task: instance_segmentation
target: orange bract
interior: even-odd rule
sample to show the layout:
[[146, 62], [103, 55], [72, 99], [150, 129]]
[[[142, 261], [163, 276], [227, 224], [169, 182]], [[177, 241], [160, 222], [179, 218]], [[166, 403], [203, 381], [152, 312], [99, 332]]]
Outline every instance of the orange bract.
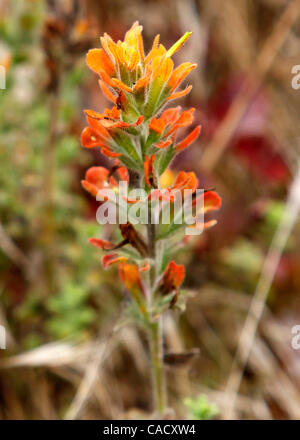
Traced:
[[147, 156], [144, 158], [146, 159], [144, 163], [145, 181], [149, 186], [153, 186], [154, 182], [154, 165], [155, 155], [153, 154], [150, 158]]
[[[118, 183], [113, 176], [110, 176], [109, 170], [104, 167], [92, 167], [87, 170], [85, 177], [85, 180], [81, 181], [83, 187], [91, 194], [96, 197], [99, 191], [106, 188], [110, 188], [117, 187]], [[119, 167], [116, 171], [118, 178], [122, 181], [128, 182], [129, 178], [128, 170], [124, 167]]]
[[133, 289], [137, 288], [142, 289], [142, 283], [138, 267], [136, 265], [127, 263], [124, 263], [119, 265], [119, 274], [122, 281], [125, 287], [130, 291]]
[[[149, 129], [158, 134], [161, 140], [156, 145], [157, 148], [165, 148], [171, 144], [175, 142], [175, 138], [179, 129], [189, 126], [193, 123], [193, 118], [194, 108], [190, 108], [189, 110], [181, 112], [181, 107], [179, 106], [174, 108], [170, 108], [164, 111], [159, 118], [152, 118], [149, 124]], [[200, 126], [197, 126], [185, 139], [179, 142], [175, 148], [178, 152], [188, 147], [191, 143], [195, 141], [198, 136], [200, 132]]]
[[183, 265], [178, 265], [172, 260], [168, 265], [163, 274], [163, 286], [165, 293], [169, 293], [179, 288], [179, 287], [182, 283], [184, 279], [185, 274], [185, 270]]

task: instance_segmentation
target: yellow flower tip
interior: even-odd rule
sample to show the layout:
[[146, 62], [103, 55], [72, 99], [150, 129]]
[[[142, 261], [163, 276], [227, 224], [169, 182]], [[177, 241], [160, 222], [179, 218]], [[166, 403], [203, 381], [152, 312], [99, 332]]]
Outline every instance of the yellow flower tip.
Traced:
[[160, 185], [162, 189], [167, 188], [171, 186], [175, 178], [175, 173], [171, 169], [167, 169], [160, 177]]
[[183, 46], [183, 45], [190, 37], [192, 33], [193, 32], [186, 32], [171, 48], [167, 51], [166, 56], [166, 57], [170, 57]]

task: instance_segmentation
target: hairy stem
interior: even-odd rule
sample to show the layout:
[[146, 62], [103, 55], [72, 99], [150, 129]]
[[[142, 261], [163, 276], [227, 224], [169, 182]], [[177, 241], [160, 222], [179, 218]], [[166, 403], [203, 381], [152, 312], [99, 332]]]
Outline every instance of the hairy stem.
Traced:
[[[165, 375], [163, 361], [163, 348], [162, 325], [162, 315], [159, 319], [152, 322], [149, 329], [149, 340], [151, 364], [152, 379], [152, 383], [154, 400], [155, 410], [158, 414], [163, 415], [166, 405], [166, 394]], [[149, 221], [148, 226], [148, 237], [149, 255], [152, 260], [150, 275], [151, 293], [150, 309], [152, 305], [155, 291], [156, 271], [156, 246], [155, 242], [156, 226]]]
[[162, 317], [159, 317], [159, 321], [152, 323], [149, 333], [150, 352], [151, 358], [151, 365], [153, 393], [154, 398], [155, 410], [158, 414], [163, 415], [165, 410], [166, 404], [166, 394], [165, 377], [163, 361], [163, 349], [162, 326]]

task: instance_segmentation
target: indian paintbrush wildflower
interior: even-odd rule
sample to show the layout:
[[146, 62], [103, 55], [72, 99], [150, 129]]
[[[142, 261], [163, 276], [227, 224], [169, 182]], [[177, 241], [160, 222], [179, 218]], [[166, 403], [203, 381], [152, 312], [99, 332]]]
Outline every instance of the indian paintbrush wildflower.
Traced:
[[[83, 131], [81, 139], [85, 148], [101, 148], [102, 154], [115, 161], [111, 170], [101, 167], [91, 167], [81, 185], [94, 197], [108, 187], [117, 193], [119, 181], [125, 182], [134, 187], [140, 185], [147, 195], [143, 203], [149, 205], [153, 198], [160, 202], [169, 202], [173, 207], [169, 224], [162, 226], [160, 221], [155, 225], [149, 216], [146, 237], [142, 225], [134, 225], [128, 221], [119, 224], [119, 239], [116, 243], [98, 238], [91, 238], [90, 243], [107, 253], [102, 257], [102, 264], [105, 269], [114, 264], [118, 264], [120, 278], [125, 288], [131, 295], [132, 300], [128, 310], [137, 322], [141, 323], [149, 335], [155, 403], [157, 412], [163, 415], [166, 403], [166, 395], [163, 362], [161, 321], [163, 313], [169, 308], [175, 309], [181, 296], [180, 288], [185, 276], [184, 265], [177, 265], [172, 259], [172, 253], [185, 244], [184, 233], [184, 223], [176, 224], [175, 202], [176, 194], [181, 193], [185, 202], [186, 197], [185, 189], [189, 191], [192, 207], [200, 197], [202, 201], [202, 214], [218, 209], [221, 204], [220, 198], [215, 191], [205, 191], [197, 196], [198, 180], [194, 172], [180, 171], [173, 184], [163, 189], [162, 181], [170, 181], [162, 176], [169, 171], [169, 167], [174, 157], [196, 140], [202, 127], [196, 126], [183, 140], [180, 135], [180, 130], [193, 124], [194, 108], [182, 110], [180, 106], [164, 109], [168, 102], [183, 97], [191, 91], [191, 86], [181, 90], [178, 89], [185, 78], [197, 65], [186, 61], [174, 69], [173, 55], [191, 35], [189, 31], [168, 50], [159, 42], [159, 36], [155, 37], [151, 50], [145, 55], [141, 33], [143, 28], [135, 22], [123, 40], [116, 43], [106, 34], [101, 38], [102, 48], [90, 50], [87, 55], [87, 65], [99, 75], [99, 84], [105, 96], [113, 103], [113, 107], [101, 113], [85, 109], [88, 125]], [[141, 200], [127, 198], [124, 202], [128, 209]], [[204, 221], [203, 228], [215, 225], [215, 220]]]

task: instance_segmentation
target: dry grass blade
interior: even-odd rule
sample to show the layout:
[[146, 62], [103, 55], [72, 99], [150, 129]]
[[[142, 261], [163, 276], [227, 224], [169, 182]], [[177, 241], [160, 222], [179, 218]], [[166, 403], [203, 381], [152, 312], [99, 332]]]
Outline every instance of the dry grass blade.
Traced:
[[298, 217], [300, 209], [300, 164], [298, 170], [291, 187], [283, 216], [274, 236], [264, 263], [258, 283], [247, 316], [240, 338], [236, 354], [229, 377], [226, 390], [228, 394], [228, 402], [225, 414], [225, 418], [231, 418], [234, 414], [235, 401], [242, 379], [244, 370], [251, 352], [257, 328], [263, 312], [265, 304], [267, 298], [283, 251], [293, 228]]
[[65, 416], [65, 419], [75, 419], [79, 417], [81, 412], [88, 400], [90, 396], [93, 392], [93, 388], [98, 378], [98, 374], [100, 366], [115, 347], [117, 342], [120, 343], [114, 337], [116, 333], [120, 330], [121, 326], [116, 326], [110, 335], [105, 339], [101, 338], [96, 344], [95, 349], [92, 354], [92, 355], [88, 360], [84, 375], [82, 380], [78, 388], [75, 396]]
[[254, 67], [245, 81], [237, 97], [232, 104], [222, 122], [219, 126], [210, 145], [208, 145], [203, 155], [201, 165], [203, 170], [210, 171], [215, 167], [226, 148], [239, 122], [243, 116], [253, 98], [259, 89], [277, 54], [277, 53], [284, 42], [292, 26], [297, 19], [300, 12], [300, 4], [299, 0], [295, 0], [289, 3], [260, 52]]
[[76, 345], [69, 342], [53, 342], [55, 343], [50, 343], [29, 351], [13, 356], [1, 360], [0, 367], [2, 369], [6, 368], [25, 367], [60, 367], [72, 364], [84, 364], [89, 357], [89, 355], [95, 351], [96, 343], [91, 343]]

